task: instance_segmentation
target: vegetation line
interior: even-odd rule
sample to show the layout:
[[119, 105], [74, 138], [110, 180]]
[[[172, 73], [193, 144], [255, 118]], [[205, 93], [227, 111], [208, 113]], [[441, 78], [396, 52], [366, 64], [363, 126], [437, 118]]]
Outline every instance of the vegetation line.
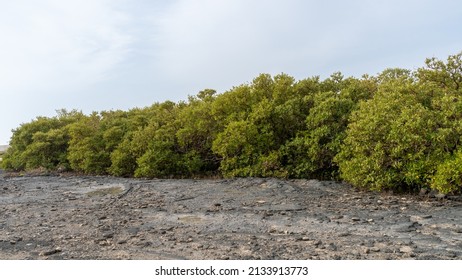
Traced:
[[392, 189], [411, 190], [426, 188], [434, 189], [444, 193], [461, 191], [462, 187], [462, 52], [443, 61], [435, 58], [427, 59], [425, 66], [413, 71], [404, 69], [387, 69], [375, 76], [365, 75], [361, 78], [345, 77], [338, 72], [323, 80], [316, 76], [297, 81], [291, 76], [284, 74], [273, 76], [261, 74], [250, 83], [240, 85], [220, 94], [207, 88], [183, 102], [174, 103], [169, 101], [127, 111], [102, 111], [86, 115], [78, 111], [58, 111], [56, 117], [39, 117], [14, 129], [10, 146], [1, 163], [5, 169], [12, 171], [38, 169], [74, 171], [89, 174], [105, 174], [134, 177], [194, 177], [198, 176], [308, 178], [344, 179], [357, 187], [376, 190]]

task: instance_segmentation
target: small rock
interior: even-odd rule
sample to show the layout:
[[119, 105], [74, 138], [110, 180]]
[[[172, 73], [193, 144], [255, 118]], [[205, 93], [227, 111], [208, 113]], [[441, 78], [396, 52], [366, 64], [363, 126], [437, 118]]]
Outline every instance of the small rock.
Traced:
[[392, 226], [392, 229], [396, 231], [397, 232], [409, 232], [414, 231], [416, 230], [416, 226], [420, 225], [419, 224], [415, 222], [410, 222], [406, 223], [402, 223], [397, 225]]
[[62, 252], [61, 248], [57, 247], [59, 248], [51, 249], [53, 250], [44, 251], [39, 254], [41, 256], [48, 256], [58, 253]]
[[429, 189], [423, 188], [422, 188], [419, 193], [420, 196], [424, 196], [428, 194], [430, 191]]
[[357, 217], [353, 217], [350, 219], [354, 222], [357, 222], [361, 220], [361, 219]]
[[107, 239], [112, 238], [114, 237], [114, 233], [112, 232], [107, 232], [103, 234], [103, 237]]
[[462, 233], [462, 228], [455, 228], [452, 230], [456, 233]]
[[141, 242], [137, 244], [138, 246], [143, 247], [148, 247], [152, 246], [152, 242], [146, 241], [142, 242]]
[[399, 249], [401, 253], [412, 253], [413, 251], [412, 247], [408, 246], [404, 246]]
[[439, 192], [435, 190], [431, 190], [428, 194], [428, 197], [432, 198], [436, 197], [436, 196], [438, 193]]
[[436, 193], [435, 198], [439, 199], [443, 199], [446, 198], [446, 194], [437, 194]]
[[380, 252], [380, 248], [376, 247], [372, 247], [369, 249], [373, 252]]
[[106, 246], [111, 245], [109, 244], [111, 243], [106, 240], [101, 240], [103, 241], [99, 241], [98, 244], [98, 245], [102, 246]]
[[421, 216], [410, 216], [410, 221], [412, 222], [416, 222], [429, 219], [432, 218], [432, 215], [425, 215]]
[[322, 244], [322, 241], [320, 240], [316, 240], [313, 244], [314, 246], [318, 246]]
[[338, 249], [338, 248], [334, 243], [330, 243], [327, 247], [327, 249], [333, 251], [337, 251]]
[[297, 241], [310, 241], [310, 238], [306, 236], [305, 236], [298, 238]]

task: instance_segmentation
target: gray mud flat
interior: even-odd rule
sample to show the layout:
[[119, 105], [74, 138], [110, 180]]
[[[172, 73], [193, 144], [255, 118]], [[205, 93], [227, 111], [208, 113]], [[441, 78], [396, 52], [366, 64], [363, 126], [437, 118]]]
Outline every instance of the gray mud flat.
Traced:
[[347, 185], [313, 180], [241, 179], [217, 180], [149, 180], [80, 176], [16, 177], [7, 178], [0, 173], [0, 259], [458, 259], [462, 259], [462, 203], [458, 197], [440, 199], [415, 196], [399, 196], [357, 191]]

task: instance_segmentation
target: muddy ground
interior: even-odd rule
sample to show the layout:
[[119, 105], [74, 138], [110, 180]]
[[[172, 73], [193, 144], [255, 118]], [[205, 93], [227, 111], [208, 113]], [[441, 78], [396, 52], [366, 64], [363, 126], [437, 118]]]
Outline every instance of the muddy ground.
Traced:
[[209, 180], [148, 180], [106, 177], [74, 176], [36, 176], [10, 177], [0, 173], [0, 259], [330, 259], [462, 259], [462, 199], [456, 196], [441, 198], [426, 194], [413, 196], [360, 192], [345, 184], [317, 180], [237, 179]]

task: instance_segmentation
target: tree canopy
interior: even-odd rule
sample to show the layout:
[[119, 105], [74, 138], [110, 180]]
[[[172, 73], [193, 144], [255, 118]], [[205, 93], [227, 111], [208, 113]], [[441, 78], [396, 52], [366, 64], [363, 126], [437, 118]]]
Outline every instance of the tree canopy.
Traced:
[[250, 82], [240, 85], [220, 94], [211, 89], [205, 89], [186, 101], [156, 103], [148, 107], [128, 110], [94, 112], [88, 115], [75, 111], [60, 110], [55, 117], [39, 117], [13, 130], [10, 146], [1, 163], [5, 169], [16, 171], [36, 169], [63, 170], [92, 174], [137, 177], [255, 176], [260, 177], [341, 179], [361, 188], [376, 190], [392, 189], [409, 190], [424, 188], [435, 189], [444, 193], [462, 191], [462, 52], [448, 57], [445, 62], [436, 58], [427, 59], [424, 66], [416, 70], [398, 69], [386, 69], [375, 76], [365, 75], [361, 78], [345, 77], [338, 72], [323, 80], [318, 76], [297, 80], [286, 74], [275, 75], [261, 74]]

